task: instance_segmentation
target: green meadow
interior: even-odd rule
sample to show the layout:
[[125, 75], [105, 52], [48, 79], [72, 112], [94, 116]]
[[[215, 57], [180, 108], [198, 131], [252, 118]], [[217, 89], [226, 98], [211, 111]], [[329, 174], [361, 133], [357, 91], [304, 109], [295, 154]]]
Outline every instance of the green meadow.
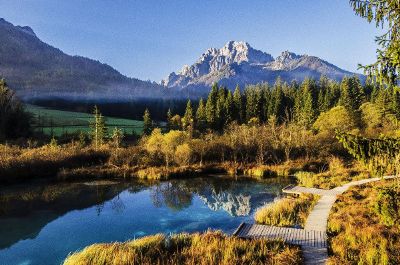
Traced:
[[[70, 134], [82, 132], [90, 132], [90, 122], [94, 115], [88, 113], [57, 110], [29, 104], [25, 106], [27, 111], [33, 114], [35, 123], [34, 127], [36, 131], [44, 133], [48, 135], [60, 136], [64, 134]], [[116, 127], [122, 129], [127, 134], [132, 134], [133, 130], [137, 134], [141, 134], [143, 129], [143, 123], [142, 121], [110, 117], [105, 116], [105, 122], [110, 132]]]

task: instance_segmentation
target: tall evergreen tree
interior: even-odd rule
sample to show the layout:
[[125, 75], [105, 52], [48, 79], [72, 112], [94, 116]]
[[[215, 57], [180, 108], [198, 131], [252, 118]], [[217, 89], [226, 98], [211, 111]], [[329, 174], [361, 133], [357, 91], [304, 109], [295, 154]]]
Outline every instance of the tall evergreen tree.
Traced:
[[190, 100], [188, 100], [187, 103], [185, 113], [183, 118], [182, 119], [182, 123], [183, 129], [187, 131], [192, 135], [194, 127], [194, 121], [192, 105]]
[[393, 112], [396, 116], [396, 118], [400, 120], [400, 87], [396, 87], [393, 92], [392, 102], [392, 106]]
[[105, 121], [97, 106], [95, 106], [93, 112], [93, 118], [90, 124], [91, 130], [92, 142], [96, 149], [98, 149], [104, 142], [107, 132], [107, 128], [105, 125]]
[[233, 116], [236, 121], [238, 121], [238, 123], [242, 123], [243, 121], [243, 100], [239, 85], [238, 87], [237, 85], [236, 87], [233, 96]]
[[252, 88], [254, 87], [247, 87], [245, 90], [245, 94], [246, 102], [245, 106], [246, 118], [247, 123], [250, 119], [255, 118], [256, 118], [256, 99], [255, 90]]
[[397, 0], [349, 0], [356, 14], [370, 22], [375, 22], [376, 27], [381, 27], [386, 29], [384, 34], [375, 38], [380, 47], [377, 51], [377, 61], [374, 63], [363, 67], [365, 71], [370, 77], [372, 76], [382, 84], [391, 86], [399, 84], [400, 66], [400, 15], [399, 1]]
[[340, 85], [341, 93], [339, 101], [339, 104], [345, 107], [348, 111], [353, 112], [357, 112], [359, 108], [363, 102], [364, 98], [364, 93], [360, 82], [358, 78], [356, 77], [344, 77]]
[[143, 134], [146, 135], [150, 135], [153, 130], [153, 122], [151, 118], [150, 112], [146, 107], [143, 117]]
[[391, 111], [392, 103], [392, 96], [388, 89], [383, 88], [381, 89], [380, 89], [375, 101], [375, 103], [378, 107], [382, 113], [382, 115], [384, 115]]
[[213, 129], [216, 129], [217, 121], [217, 110], [218, 90], [218, 84], [214, 83], [208, 96], [208, 98], [206, 104], [206, 118], [208, 126]]
[[202, 98], [201, 98], [199, 102], [199, 105], [196, 112], [196, 127], [201, 131], [202, 131], [206, 128], [207, 122], [206, 107]]
[[216, 108], [216, 129], [220, 130], [223, 129], [224, 122], [226, 117], [225, 108], [225, 101], [227, 93], [227, 89], [225, 87], [221, 87], [218, 92], [218, 96]]
[[281, 121], [285, 114], [284, 98], [284, 94], [282, 88], [282, 83], [280, 78], [278, 78], [273, 87], [271, 94], [272, 94], [271, 99], [269, 115], [272, 116], [272, 115], [276, 117], [279, 121]]
[[270, 87], [267, 85], [269, 84], [264, 84], [262, 91], [263, 102], [262, 109], [262, 114], [264, 118], [264, 122], [265, 120], [266, 122], [271, 114], [269, 112], [269, 107], [271, 104], [271, 94]]
[[316, 118], [316, 88], [315, 81], [307, 78], [302, 82], [301, 87], [297, 96], [295, 109], [296, 115], [296, 119], [299, 124], [308, 128], [313, 124]]
[[318, 114], [328, 111], [332, 106], [330, 106], [329, 98], [330, 98], [328, 94], [329, 92], [329, 79], [324, 75], [322, 76], [321, 76], [319, 81], [318, 84], [318, 90], [317, 88], [318, 94], [318, 100], [317, 104], [318, 110]]
[[229, 89], [227, 96], [226, 95], [225, 106], [225, 125], [228, 124], [234, 120], [234, 104], [232, 92]]
[[166, 128], [168, 133], [172, 128], [172, 119], [173, 115], [171, 110], [169, 107], [167, 114], [167, 121]]

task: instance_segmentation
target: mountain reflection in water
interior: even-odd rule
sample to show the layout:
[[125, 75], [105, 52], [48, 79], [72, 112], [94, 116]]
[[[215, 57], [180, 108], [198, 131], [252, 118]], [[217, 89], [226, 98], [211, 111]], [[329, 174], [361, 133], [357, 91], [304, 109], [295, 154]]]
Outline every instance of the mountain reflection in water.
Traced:
[[[265, 203], [273, 201], [280, 193], [281, 188], [288, 184], [288, 180], [275, 179], [261, 182], [243, 178], [236, 179], [224, 177], [206, 177], [158, 182], [135, 181], [131, 182], [113, 182], [109, 181], [65, 183], [34, 183], [0, 188], [0, 261], [7, 261], [16, 264], [30, 261], [26, 264], [51, 264], [60, 263], [70, 251], [75, 251], [89, 244], [99, 242], [123, 241], [135, 237], [155, 233], [160, 233], [204, 231], [210, 228], [231, 232], [241, 221], [251, 221], [254, 210]], [[55, 249], [53, 253], [44, 254], [49, 247]], [[49, 242], [50, 237], [54, 242]]]

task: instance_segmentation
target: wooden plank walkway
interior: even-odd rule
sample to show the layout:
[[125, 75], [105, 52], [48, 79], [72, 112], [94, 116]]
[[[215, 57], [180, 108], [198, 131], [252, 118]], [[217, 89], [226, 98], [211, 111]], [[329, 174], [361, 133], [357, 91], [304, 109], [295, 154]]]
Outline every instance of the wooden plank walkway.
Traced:
[[326, 233], [319, 231], [308, 230], [295, 228], [283, 227], [278, 227], [263, 225], [242, 223], [233, 235], [243, 238], [251, 239], [258, 238], [262, 238], [281, 239], [287, 243], [310, 247], [325, 248], [327, 247], [326, 242]]
[[[309, 193], [316, 194], [321, 196], [319, 200], [310, 213], [306, 221], [304, 229], [291, 228], [285, 227], [278, 227], [263, 225], [242, 223], [236, 230], [233, 235], [243, 238], [251, 239], [258, 238], [262, 238], [281, 239], [288, 243], [301, 246], [305, 263], [315, 265], [325, 264], [328, 258], [327, 245], [327, 236], [326, 234], [328, 217], [331, 209], [336, 200], [337, 196], [344, 192], [352, 186], [359, 185], [381, 180], [382, 178], [372, 178], [351, 182], [330, 190], [325, 190], [314, 188], [308, 188], [290, 185], [283, 189], [283, 193], [294, 194]], [[396, 176], [386, 176], [382, 179], [390, 179], [396, 178]]]
[[326, 233], [328, 217], [329, 217], [330, 210], [335, 202], [336, 200], [336, 196], [328, 195], [322, 195], [318, 201], [315, 205], [313, 209], [309, 214], [305, 223], [304, 229], [320, 231]]

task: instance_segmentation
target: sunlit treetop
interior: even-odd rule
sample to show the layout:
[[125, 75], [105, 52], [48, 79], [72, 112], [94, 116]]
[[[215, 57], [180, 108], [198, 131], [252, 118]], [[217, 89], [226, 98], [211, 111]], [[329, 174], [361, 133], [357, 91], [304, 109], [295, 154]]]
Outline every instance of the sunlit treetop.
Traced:
[[376, 27], [381, 27], [388, 30], [382, 35], [376, 37], [376, 42], [381, 47], [377, 49], [377, 61], [372, 64], [364, 66], [360, 66], [370, 78], [383, 85], [399, 85], [400, 63], [400, 0], [349, 0], [356, 14], [370, 22], [375, 22]]

